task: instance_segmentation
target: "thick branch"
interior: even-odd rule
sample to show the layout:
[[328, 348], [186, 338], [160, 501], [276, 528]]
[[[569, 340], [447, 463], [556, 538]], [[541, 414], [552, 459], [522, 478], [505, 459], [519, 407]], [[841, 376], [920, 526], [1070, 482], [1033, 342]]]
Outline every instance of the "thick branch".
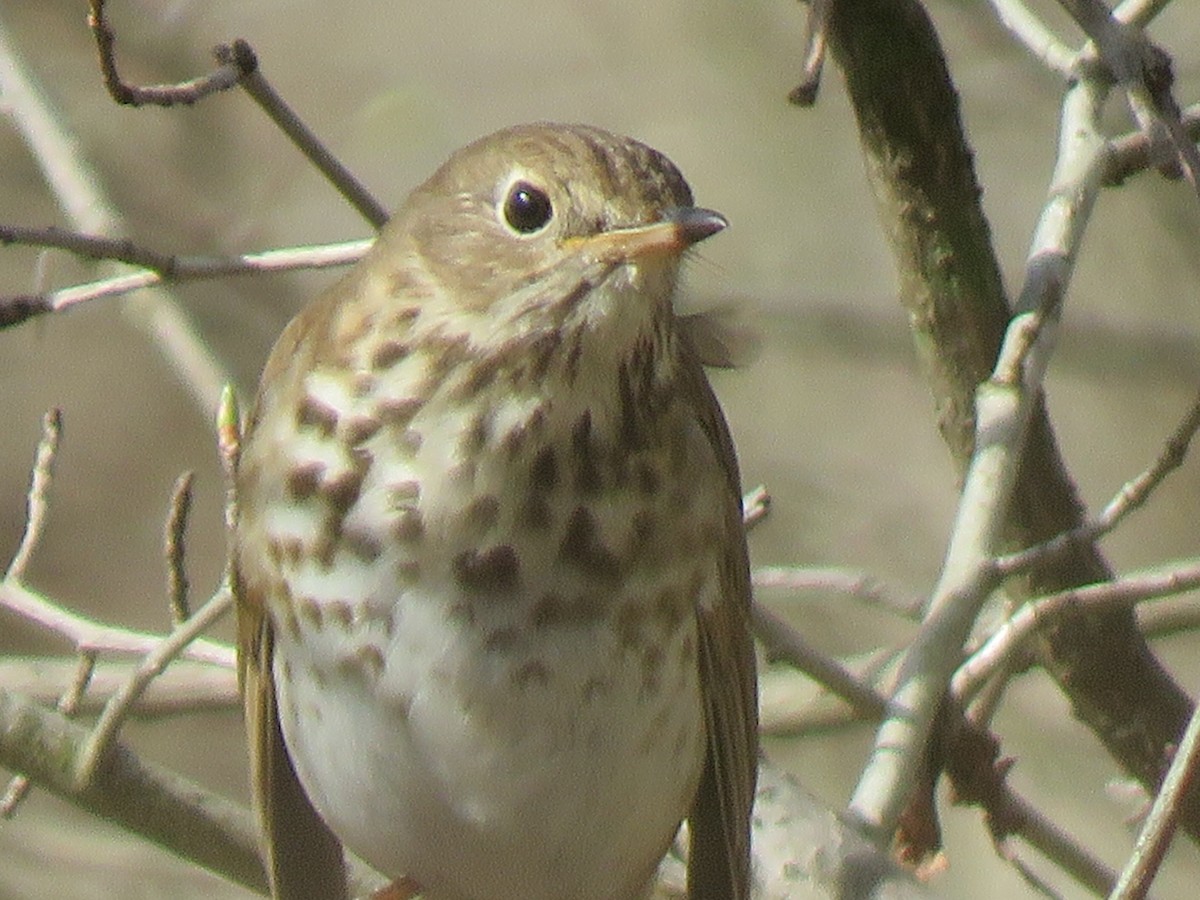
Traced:
[[[919, 356], [933, 390], [941, 431], [961, 472], [965, 470], [973, 449], [973, 398], [976, 387], [993, 365], [1010, 312], [1001, 283], [954, 91], [932, 26], [918, 2], [855, 1], [835, 4], [829, 39], [834, 58], [843, 69], [859, 124], [868, 169], [899, 272], [901, 301], [909, 312]], [[1077, 715], [1096, 733], [1122, 765], [1153, 791], [1166, 764], [1171, 746], [1188, 722], [1189, 701], [1158, 664], [1139, 633], [1130, 610], [1082, 610], [1050, 635], [1040, 649], [1043, 661], [1070, 698]], [[1083, 508], [1060, 457], [1043, 406], [1039, 401], [1030, 425], [1010, 511], [1008, 545], [1025, 547], [1080, 524]], [[1095, 546], [1085, 544], [1054, 565], [1032, 572], [1030, 588], [1046, 594], [1112, 577]], [[1184, 814], [1188, 829], [1200, 834], [1200, 808], [1193, 802]]]
[[84, 809], [111, 821], [260, 894], [267, 893], [266, 877], [258, 857], [256, 831], [248, 811], [168, 771], [141, 762], [121, 744], [113, 747], [90, 784], [80, 787], [75, 783], [77, 760], [90, 732], [56, 712], [38, 706], [14, 694], [0, 690], [0, 765], [28, 776], [31, 781]]

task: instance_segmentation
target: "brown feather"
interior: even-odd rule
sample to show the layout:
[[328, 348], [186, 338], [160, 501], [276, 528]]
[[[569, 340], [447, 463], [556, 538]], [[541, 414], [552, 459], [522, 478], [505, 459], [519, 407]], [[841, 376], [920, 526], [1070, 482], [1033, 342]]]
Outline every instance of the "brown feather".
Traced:
[[705, 709], [708, 747], [704, 772], [689, 818], [690, 837], [688, 887], [690, 900], [747, 900], [750, 895], [750, 821], [755, 793], [758, 749], [757, 686], [754, 650], [750, 629], [750, 573], [741, 512], [741, 489], [734, 445], [720, 407], [691, 347], [685, 353], [684, 376], [687, 395], [696, 398], [696, 413], [725, 472], [728, 488], [725, 553], [720, 570], [724, 601], [698, 610], [701, 680]]

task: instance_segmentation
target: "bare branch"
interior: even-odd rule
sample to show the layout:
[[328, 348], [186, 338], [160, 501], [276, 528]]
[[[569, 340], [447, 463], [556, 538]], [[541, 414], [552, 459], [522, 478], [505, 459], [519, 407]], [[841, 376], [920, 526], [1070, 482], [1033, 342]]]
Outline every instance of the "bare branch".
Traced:
[[193, 472], [184, 472], [177, 480], [174, 486], [164, 531], [164, 552], [167, 574], [167, 594], [174, 624], [179, 625], [189, 618], [188, 583], [185, 564], [185, 540], [187, 524], [192, 498]]
[[1116, 888], [1111, 895], [1112, 900], [1140, 900], [1148, 895], [1149, 888], [1166, 853], [1176, 829], [1184, 800], [1196, 778], [1200, 762], [1200, 706], [1194, 712], [1136, 843], [1135, 849]]
[[[270, 272], [316, 269], [349, 265], [359, 260], [373, 244], [373, 240], [358, 240], [328, 245], [293, 247], [231, 257], [170, 257], [166, 266], [172, 280], [177, 282]], [[41, 314], [60, 312], [86, 302], [107, 297], [113, 297], [161, 284], [167, 280], [162, 271], [144, 269], [125, 273], [97, 281], [40, 294], [0, 298], [0, 329], [14, 325]], [[152, 253], [139, 248], [138, 253]], [[88, 236], [74, 235], [87, 240]]]
[[[89, 685], [95, 669], [96, 653], [92, 651], [85, 651], [78, 656], [71, 682], [61, 694], [56, 703], [56, 709], [67, 718], [72, 718], [78, 710], [81, 700]], [[11, 779], [8, 788], [0, 802], [0, 818], [11, 818], [19, 805], [28, 793], [30, 786], [30, 781], [25, 775], [18, 774]]]
[[163, 769], [143, 762], [120, 744], [105, 756], [101, 776], [82, 786], [76, 782], [77, 760], [90, 734], [55, 711], [45, 709], [0, 688], [0, 765], [29, 777], [31, 781], [79, 807], [111, 821], [260, 894], [267, 894], [267, 883], [258, 854], [256, 829], [249, 811]]
[[[47, 183], [75, 231], [115, 235], [124, 231], [120, 217], [99, 187], [104, 181], [81, 157], [79, 142], [63, 128], [61, 116], [52, 110], [0, 30], [0, 95], [4, 96], [6, 110], [41, 168]], [[221, 386], [229, 379], [218, 360], [196, 332], [188, 316], [173, 298], [160, 291], [123, 305], [122, 312], [149, 337], [181, 379], [201, 409], [215, 409]], [[44, 311], [46, 301], [24, 296], [0, 310], [0, 324]]]
[[147, 654], [124, 687], [108, 703], [78, 756], [76, 776], [81, 786], [91, 781], [111, 746], [120, 727], [133, 705], [149, 684], [201, 634], [233, 607], [233, 597], [227, 587], [223, 587], [192, 617], [179, 625]]
[[53, 469], [62, 430], [62, 415], [60, 409], [53, 409], [44, 415], [42, 435], [38, 444], [27, 497], [27, 512], [24, 531], [17, 549], [2, 580], [15, 582], [21, 580], [43, 531], [47, 512], [47, 495], [53, 475]]
[[1053, 344], [1053, 327], [1079, 242], [1098, 189], [1104, 144], [1095, 127], [1105, 88], [1085, 77], [1069, 90], [1064, 105], [1060, 156], [1050, 196], [1035, 233], [1019, 308], [1025, 311], [1011, 321], [992, 376], [977, 392], [975, 449], [967, 472], [941, 577], [934, 591], [925, 625], [914, 639], [902, 665], [889, 715], [878, 732], [875, 749], [850, 803], [850, 811], [876, 836], [885, 840], [893, 832], [922, 764], [925, 744], [946, 685], [959, 662], [962, 646], [984, 600], [998, 580], [991, 558], [1000, 545], [1026, 433]]
[[989, 0], [1003, 26], [1040, 61], [1049, 69], [1066, 79], [1072, 77], [1077, 54], [1058, 38], [1028, 7], [1022, 0]]
[[101, 71], [110, 94], [118, 104], [137, 106], [149, 104], [164, 106], [190, 105], [208, 95], [240, 85], [305, 156], [374, 228], [378, 229], [388, 220], [389, 214], [355, 177], [333, 155], [291, 109], [262, 75], [256, 54], [246, 41], [240, 39], [214, 49], [218, 67], [207, 75], [176, 84], [145, 87], [131, 86], [120, 78], [115, 61], [115, 34], [104, 14], [105, 0], [89, 0], [91, 12], [89, 19], [99, 53]]
[[884, 713], [887, 705], [874, 690], [863, 683], [836, 661], [812, 647], [793, 629], [777, 616], [761, 604], [755, 603], [752, 608], [752, 622], [755, 635], [763, 644], [769, 655], [786, 660], [848, 703], [861, 715], [876, 719]]
[[829, 591], [847, 595], [872, 606], [877, 606], [911, 620], [917, 619], [924, 604], [924, 598], [899, 595], [870, 573], [840, 568], [810, 567], [800, 566], [759, 566], [752, 569], [752, 582], [755, 588], [783, 588], [795, 591]]
[[[230, 668], [178, 659], [149, 685], [132, 710], [131, 716], [141, 720], [209, 710], [231, 711], [240, 707], [235, 672]], [[54, 705], [63, 694], [70, 691], [78, 669], [78, 662], [68, 657], [7, 657], [0, 657], [0, 682], [5, 688], [44, 705]], [[79, 698], [77, 712], [93, 714], [99, 713], [107, 701], [128, 682], [138, 664], [132, 661], [98, 659], [85, 694]]]
[[149, 105], [168, 106], [193, 104], [208, 94], [227, 90], [236, 86], [242, 74], [236, 60], [221, 60], [218, 68], [212, 72], [179, 84], [142, 87], [129, 85], [118, 74], [115, 57], [116, 34], [107, 21], [104, 11], [106, 0], [89, 0], [90, 9], [88, 23], [93, 33], [99, 53], [99, 62], [105, 86], [117, 104], [136, 106]]
[[1125, 485], [1097, 516], [1075, 528], [1045, 542], [997, 559], [994, 564], [1002, 574], [1007, 577], [1048, 561], [1080, 544], [1089, 543], [1110, 532], [1130, 513], [1143, 505], [1157, 486], [1185, 460], [1191, 441], [1200, 427], [1200, 395], [1197, 396], [1181, 421], [1173, 431], [1153, 464]]
[[1037, 630], [1050, 624], [1056, 616], [1080, 606], [1098, 606], [1131, 605], [1151, 598], [1175, 595], [1200, 586], [1200, 561], [1190, 560], [1183, 564], [1177, 564], [1130, 575], [1119, 580], [1067, 590], [1026, 603], [1005, 622], [956, 672], [951, 683], [952, 693], [965, 701], [972, 697], [988, 679], [1030, 639]]
[[[23, 584], [7, 580], [0, 583], [0, 606], [28, 620], [51, 630], [70, 641], [79, 650], [93, 649], [102, 652], [145, 655], [157, 648], [163, 639], [161, 635], [108, 625], [74, 613]], [[181, 658], [213, 664], [231, 670], [235, 669], [235, 656], [233, 648], [224, 643], [200, 637], [184, 649]], [[225, 593], [223, 588], [218, 595]]]
[[770, 511], [771, 498], [765, 486], [759, 485], [745, 494], [742, 499], [743, 521], [744, 526], [748, 531], [764, 519]]
[[803, 40], [802, 82], [788, 94], [789, 103], [800, 106], [811, 106], [815, 104], [828, 43], [829, 13], [834, 0], [812, 0], [806, 22], [805, 34]]

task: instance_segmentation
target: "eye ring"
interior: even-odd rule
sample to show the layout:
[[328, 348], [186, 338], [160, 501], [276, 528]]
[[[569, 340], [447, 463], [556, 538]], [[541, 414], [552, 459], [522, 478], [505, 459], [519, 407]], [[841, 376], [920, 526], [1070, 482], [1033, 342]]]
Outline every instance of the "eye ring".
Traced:
[[502, 213], [505, 223], [518, 234], [527, 235], [535, 233], [547, 226], [553, 217], [553, 205], [546, 191], [526, 181], [521, 180], [513, 183], [508, 189], [503, 204]]

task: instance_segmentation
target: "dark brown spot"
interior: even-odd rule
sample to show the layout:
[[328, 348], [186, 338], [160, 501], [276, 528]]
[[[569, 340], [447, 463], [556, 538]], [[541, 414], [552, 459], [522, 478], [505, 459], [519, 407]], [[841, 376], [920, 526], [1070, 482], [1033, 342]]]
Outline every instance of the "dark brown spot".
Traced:
[[402, 543], [412, 543], [420, 541], [424, 534], [424, 522], [419, 510], [412, 507], [407, 507], [399, 510], [398, 515], [392, 529], [393, 536]]
[[485, 638], [484, 647], [488, 652], [507, 653], [513, 650], [519, 642], [521, 636], [519, 630], [514, 627], [504, 627], [491, 632]]
[[394, 339], [385, 341], [375, 348], [371, 356], [370, 363], [372, 369], [379, 370], [389, 368], [407, 357], [410, 351], [409, 345], [403, 341]]
[[415, 505], [420, 496], [420, 483], [415, 480], [405, 480], [388, 485], [389, 501], [393, 508]]
[[522, 424], [507, 431], [501, 441], [501, 447], [510, 459], [518, 456], [524, 444], [527, 434]]
[[592, 421], [590, 411], [585, 411], [576, 422], [572, 430], [572, 462], [574, 466], [576, 488], [587, 495], [597, 492], [602, 486], [600, 466], [600, 452], [593, 434]]
[[453, 465], [447, 472], [448, 477], [453, 483], [461, 485], [473, 484], [477, 471], [477, 461], [473, 458], [470, 458], [461, 460]]
[[345, 629], [349, 628], [353, 621], [353, 606], [347, 601], [334, 601], [327, 603], [325, 608], [331, 620]]
[[556, 592], [548, 592], [538, 599], [531, 611], [531, 622], [536, 630], [561, 626], [583, 625], [594, 622], [601, 618], [605, 611], [604, 605], [597, 594], [585, 591], [577, 596], [566, 598]]
[[460, 402], [472, 399], [485, 389], [495, 382], [499, 371], [496, 365], [489, 361], [475, 361], [468, 367], [466, 375], [457, 386], [454, 396]]
[[321, 462], [309, 462], [293, 467], [286, 475], [285, 488], [289, 498], [295, 501], [301, 501], [312, 497], [316, 492], [325, 470], [325, 464]]
[[297, 616], [305, 621], [310, 628], [319, 631], [323, 625], [323, 618], [321, 605], [316, 600], [309, 598], [300, 598], [295, 605]]
[[[412, 306], [408, 307], [402, 307], [392, 311], [391, 318], [391, 327], [396, 328], [409, 325], [418, 318], [420, 310], [418, 306]], [[429, 292], [422, 286], [414, 286], [409, 289], [417, 296], [424, 298], [429, 296]]]
[[382, 673], [385, 667], [385, 659], [381, 649], [371, 644], [366, 644], [355, 650], [355, 659], [369, 677], [377, 677]]
[[282, 556], [284, 560], [293, 564], [297, 563], [304, 557], [306, 550], [304, 543], [299, 537], [292, 537], [280, 541]]
[[688, 611], [688, 605], [682, 594], [676, 589], [668, 587], [661, 590], [654, 599], [652, 610], [654, 618], [659, 622], [666, 631], [673, 631], [684, 619]]
[[571, 514], [566, 531], [559, 548], [559, 558], [591, 577], [607, 583], [614, 583], [620, 576], [620, 566], [616, 556], [601, 542], [598, 526], [592, 512], [580, 505]]
[[553, 447], [546, 446], [536, 454], [530, 468], [530, 485], [532, 489], [547, 492], [554, 489], [558, 481], [557, 462]]
[[407, 426], [424, 404], [424, 400], [413, 397], [391, 398], [380, 401], [376, 407], [376, 414], [384, 422], [391, 427], [400, 427]]
[[582, 355], [583, 345], [582, 337], [577, 333], [568, 350], [565, 367], [565, 374], [568, 382], [573, 384], [577, 379]]
[[381, 541], [370, 531], [358, 528], [343, 529], [341, 537], [342, 544], [348, 553], [367, 563], [374, 562], [382, 555], [383, 549]]
[[632, 531], [634, 540], [642, 544], [650, 542], [657, 533], [657, 521], [653, 510], [643, 509], [634, 514], [632, 522]]
[[374, 393], [378, 382], [374, 375], [366, 372], [357, 372], [353, 378], [353, 391], [356, 397], [360, 398], [365, 398]]
[[585, 703], [610, 692], [612, 686], [610, 681], [596, 676], [591, 676], [585, 682], [582, 689], [582, 699]]
[[621, 647], [627, 650], [636, 646], [642, 641], [645, 630], [646, 611], [643, 605], [636, 601], [627, 601], [617, 608], [614, 625], [617, 629], [618, 637]]
[[654, 693], [659, 689], [661, 681], [660, 675], [664, 658], [663, 648], [657, 644], [651, 644], [644, 649], [642, 657], [642, 676], [640, 688], [640, 695], [644, 697]]
[[324, 518], [322, 528], [311, 548], [312, 557], [322, 569], [329, 570], [332, 566], [337, 548], [340, 543], [342, 524], [345, 518], [331, 513]]
[[477, 454], [485, 449], [491, 436], [492, 426], [491, 416], [486, 411], [475, 416], [461, 438], [461, 449], [463, 454], [468, 456]]
[[351, 510], [359, 498], [366, 471], [362, 469], [352, 469], [323, 482], [320, 489], [320, 493], [330, 506], [333, 513], [338, 516], [343, 517]]
[[423, 438], [419, 432], [411, 428], [404, 428], [397, 431], [395, 435], [395, 444], [401, 453], [409, 457], [415, 456], [422, 446]]
[[548, 528], [552, 520], [552, 511], [544, 495], [531, 492], [526, 497], [519, 514], [518, 523], [526, 528], [541, 530]]
[[519, 687], [524, 687], [534, 684], [545, 686], [549, 680], [549, 670], [543, 662], [536, 660], [532, 660], [523, 664], [513, 672], [512, 679], [514, 684]]
[[300, 403], [296, 416], [297, 425], [301, 428], [315, 428], [326, 436], [333, 436], [338, 422], [338, 415], [336, 409], [311, 396], [306, 395]]
[[451, 621], [461, 623], [467, 625], [474, 625], [476, 620], [476, 613], [474, 605], [467, 601], [459, 601], [451, 606], [448, 613], [448, 617]]
[[399, 580], [407, 584], [414, 584], [420, 580], [421, 573], [420, 564], [417, 560], [402, 560], [396, 563], [396, 573]]
[[294, 639], [300, 639], [300, 629], [298, 620], [293, 606], [288, 606], [282, 611], [283, 629]]
[[644, 460], [640, 460], [633, 465], [633, 476], [638, 489], [644, 496], [651, 496], [658, 492], [661, 485], [661, 479], [657, 470], [654, 466]]
[[466, 591], [492, 593], [513, 591], [519, 582], [519, 560], [512, 545], [498, 545], [483, 551], [468, 550], [457, 555], [453, 562], [454, 576], [459, 587]]
[[467, 506], [464, 512], [464, 518], [468, 525], [480, 535], [494, 526], [498, 520], [500, 507], [499, 500], [493, 495], [484, 495], [477, 498]]
[[529, 362], [529, 374], [532, 381], [541, 382], [545, 380], [556, 354], [559, 344], [559, 337], [553, 333], [548, 333], [540, 337], [529, 346], [527, 351]]
[[536, 601], [532, 609], [530, 618], [534, 627], [540, 630], [560, 623], [564, 619], [565, 602], [561, 595], [555, 592], [547, 592]]
[[345, 439], [353, 448], [364, 442], [377, 433], [383, 423], [379, 418], [365, 417], [360, 417], [347, 422], [345, 429]]

